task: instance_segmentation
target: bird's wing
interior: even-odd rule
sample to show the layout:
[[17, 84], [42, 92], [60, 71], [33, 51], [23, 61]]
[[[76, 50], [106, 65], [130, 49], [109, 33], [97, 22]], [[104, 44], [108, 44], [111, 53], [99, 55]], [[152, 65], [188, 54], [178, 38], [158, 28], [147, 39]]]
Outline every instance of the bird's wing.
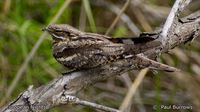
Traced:
[[143, 32], [145, 33], [141, 33], [139, 37], [124, 37], [110, 38], [108, 39], [115, 43], [126, 43], [124, 44], [131, 43], [137, 44], [140, 43], [144, 43], [152, 41], [156, 39], [157, 39], [158, 35], [158, 33], [151, 33], [145, 32], [147, 33]]
[[146, 51], [157, 47], [161, 45], [161, 42], [157, 41], [153, 41], [149, 42], [140, 44], [121, 44], [115, 43], [103, 45], [99, 47], [102, 51], [102, 54], [107, 55], [126, 55], [126, 54], [130, 55], [130, 54], [134, 55], [145, 52]]

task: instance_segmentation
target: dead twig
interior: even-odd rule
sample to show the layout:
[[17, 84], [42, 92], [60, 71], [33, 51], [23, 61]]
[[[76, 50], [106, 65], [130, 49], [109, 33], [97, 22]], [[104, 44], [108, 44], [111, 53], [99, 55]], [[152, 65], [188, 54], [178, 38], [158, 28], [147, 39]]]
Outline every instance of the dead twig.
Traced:
[[148, 71], [148, 68], [144, 68], [146, 69], [141, 70], [137, 77], [130, 88], [120, 107], [120, 111], [122, 112], [126, 112], [125, 111], [131, 102], [133, 97], [136, 92], [137, 89], [145, 76]]
[[117, 16], [108, 29], [105, 34], [106, 35], [108, 35], [112, 29], [113, 29], [120, 17], [126, 9], [128, 6], [130, 2], [130, 0], [127, 0], [123, 7], [122, 8]]
[[168, 38], [169, 31], [174, 29], [175, 26], [176, 28], [176, 24], [174, 23], [177, 23], [180, 12], [184, 9], [184, 7], [188, 5], [191, 1], [192, 0], [176, 0], [170, 12], [166, 21], [162, 30], [162, 32], [160, 36], [163, 38], [162, 41], [163, 45], [165, 46], [167, 44], [169, 37]]

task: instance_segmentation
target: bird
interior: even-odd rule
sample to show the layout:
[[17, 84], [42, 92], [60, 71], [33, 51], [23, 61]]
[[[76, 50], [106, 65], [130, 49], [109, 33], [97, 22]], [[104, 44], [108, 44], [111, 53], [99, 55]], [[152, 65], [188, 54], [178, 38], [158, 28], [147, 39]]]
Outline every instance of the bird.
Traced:
[[53, 24], [44, 28], [43, 31], [47, 31], [51, 36], [53, 41], [53, 55], [56, 60], [61, 64], [70, 69], [75, 70], [84, 70], [102, 66], [122, 59], [131, 58], [135, 57], [140, 58], [146, 63], [146, 62], [150, 63], [149, 68], [152, 68], [158, 70], [173, 71], [176, 69], [174, 68], [169, 66], [155, 61], [155, 60], [150, 59], [139, 56], [137, 55], [149, 50], [160, 46], [161, 42], [157, 41], [156, 38], [152, 38], [157, 34], [152, 33], [142, 34], [141, 33], [140, 38], [113, 38], [108, 36], [95, 33], [84, 32], [77, 29], [69, 25], [65, 24]]

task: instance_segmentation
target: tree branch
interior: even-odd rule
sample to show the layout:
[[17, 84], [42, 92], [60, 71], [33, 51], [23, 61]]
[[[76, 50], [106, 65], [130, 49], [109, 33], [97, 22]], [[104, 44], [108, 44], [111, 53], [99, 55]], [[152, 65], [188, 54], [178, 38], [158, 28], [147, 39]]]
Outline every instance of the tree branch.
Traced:
[[[25, 91], [20, 94], [17, 99], [2, 108], [1, 109], [0, 111], [19, 111], [23, 112], [34, 111], [40, 111], [49, 109], [62, 104], [74, 103], [77, 104], [83, 104], [81, 103], [75, 103], [73, 99], [70, 99], [72, 97], [68, 97], [69, 99], [63, 99], [65, 95], [73, 96], [82, 89], [86, 87], [91, 84], [93, 84], [99, 81], [107, 79], [110, 77], [118, 75], [134, 69], [134, 63], [141, 63], [140, 59], [134, 57], [132, 58], [117, 61], [101, 67], [88, 70], [84, 70], [72, 72], [66, 74], [62, 76], [60, 76], [49, 83], [49, 84], [41, 86], [35, 89], [34, 90], [32, 85]], [[177, 25], [175, 26], [177, 27], [170, 28], [170, 30], [167, 35], [168, 39], [168, 40], [165, 45], [162, 45], [158, 48], [153, 49], [144, 53], [144, 55], [151, 58], [157, 56], [161, 53], [165, 52], [183, 43], [185, 43], [200, 35], [200, 11], [197, 12], [192, 15], [191, 15], [178, 21], [178, 20], [172, 23]], [[160, 38], [164, 36], [162, 35], [157, 35], [160, 37], [155, 40], [162, 42], [164, 38]]]
[[163, 43], [166, 43], [167, 39], [167, 36], [170, 29], [172, 29], [173, 25], [175, 25], [175, 21], [176, 22], [178, 21], [179, 13], [179, 12], [183, 10], [185, 6], [187, 6], [190, 2], [192, 0], [184, 0], [186, 1], [180, 0], [176, 0], [176, 1], [173, 6], [164, 25], [164, 27], [163, 27], [161, 35], [163, 39]]
[[180, 13], [191, 1], [192, 0], [176, 0], [171, 10], [165, 23], [161, 33], [160, 36], [162, 39], [162, 41], [161, 41], [163, 45], [163, 47], [167, 48], [168, 47], [170, 46], [165, 46], [169, 43], [168, 39], [169, 41], [171, 37], [168, 36], [171, 34], [170, 31], [173, 32], [176, 28], [178, 26], [177, 23], [178, 25], [178, 20]]

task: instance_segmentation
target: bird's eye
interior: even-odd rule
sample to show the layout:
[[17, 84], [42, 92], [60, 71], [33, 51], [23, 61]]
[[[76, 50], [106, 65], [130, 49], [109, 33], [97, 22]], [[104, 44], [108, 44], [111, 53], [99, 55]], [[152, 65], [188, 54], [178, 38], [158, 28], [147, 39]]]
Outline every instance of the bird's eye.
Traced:
[[56, 31], [55, 34], [58, 36], [64, 36], [64, 32], [60, 31]]
[[58, 31], [56, 31], [52, 33], [53, 40], [54, 39], [55, 39], [58, 40], [56, 39], [63, 40], [65, 39], [65, 35], [64, 32]]

